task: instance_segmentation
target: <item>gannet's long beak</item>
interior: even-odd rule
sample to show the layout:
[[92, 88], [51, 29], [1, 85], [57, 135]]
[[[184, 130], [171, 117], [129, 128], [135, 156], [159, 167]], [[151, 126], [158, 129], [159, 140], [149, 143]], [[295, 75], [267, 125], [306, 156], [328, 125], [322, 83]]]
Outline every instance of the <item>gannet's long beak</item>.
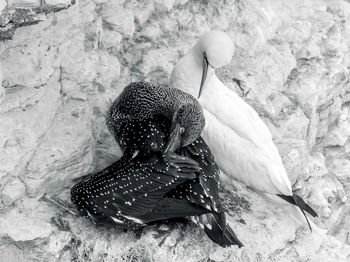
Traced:
[[181, 136], [184, 131], [184, 128], [178, 123], [176, 123], [170, 134], [170, 137], [167, 145], [164, 151], [164, 153], [171, 152], [175, 152], [181, 145]]
[[214, 73], [215, 73], [215, 69], [209, 64], [205, 51], [203, 54], [202, 68], [203, 66], [202, 77], [200, 87], [198, 95], [198, 99], [199, 98], [204, 87], [205, 86], [206, 86], [209, 81]]

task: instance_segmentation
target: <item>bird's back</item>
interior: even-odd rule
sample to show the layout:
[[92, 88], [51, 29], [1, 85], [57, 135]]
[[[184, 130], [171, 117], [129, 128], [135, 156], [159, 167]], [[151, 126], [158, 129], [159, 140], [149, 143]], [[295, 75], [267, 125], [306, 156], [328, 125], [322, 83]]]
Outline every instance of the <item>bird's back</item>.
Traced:
[[270, 132], [266, 125], [261, 119], [255, 110], [235, 93], [227, 88], [216, 76], [213, 76], [205, 89], [199, 101], [204, 109], [207, 123], [204, 129], [204, 137], [215, 155], [221, 169], [229, 175], [231, 174], [248, 185], [261, 191], [287, 194], [291, 194], [291, 186], [281, 158], [277, 148], [274, 143]]

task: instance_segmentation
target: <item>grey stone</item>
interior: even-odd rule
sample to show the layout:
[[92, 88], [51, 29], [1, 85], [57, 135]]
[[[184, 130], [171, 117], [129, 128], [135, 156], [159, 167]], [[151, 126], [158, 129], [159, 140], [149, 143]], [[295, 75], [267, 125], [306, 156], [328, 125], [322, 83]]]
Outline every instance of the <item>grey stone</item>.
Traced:
[[[45, 2], [47, 6], [33, 9], [40, 1], [8, 1], [12, 9], [4, 9], [0, 17], [0, 23], [12, 40], [1, 41], [0, 56], [2, 77], [0, 91], [0, 186], [2, 201], [0, 216], [0, 254], [6, 260], [39, 261], [68, 261], [72, 260], [115, 261], [349, 261], [350, 253], [347, 235], [349, 228], [349, 209], [346, 203], [350, 195], [349, 156], [350, 152], [349, 75], [350, 4], [346, 1], [259, 1], [255, 0], [239, 1], [142, 1], [84, 0], [78, 1], [54, 0]], [[214, 244], [193, 224], [178, 224], [173, 228], [151, 226], [144, 229], [139, 239], [135, 233], [95, 226], [88, 219], [75, 217], [54, 205], [39, 200], [42, 193], [52, 194], [69, 204], [72, 179], [100, 170], [118, 159], [123, 154], [105, 125], [104, 116], [108, 107], [129, 82], [145, 80], [166, 84], [173, 66], [194, 44], [203, 32], [210, 29], [226, 30], [235, 42], [236, 50], [231, 64], [217, 71], [219, 78], [255, 109], [268, 126], [280, 152], [294, 190], [316, 209], [320, 216], [314, 223], [329, 231], [328, 236], [317, 232], [309, 233], [306, 227], [300, 227], [282, 207], [235, 181], [228, 181], [220, 195], [227, 206], [227, 221], [245, 245], [241, 250], [236, 247], [224, 249]]]
[[6, 205], [10, 205], [15, 201], [20, 198], [24, 196], [25, 191], [25, 187], [23, 183], [19, 180], [18, 179], [14, 179], [14, 180], [8, 182], [4, 187], [1, 193], [1, 198], [2, 202]]

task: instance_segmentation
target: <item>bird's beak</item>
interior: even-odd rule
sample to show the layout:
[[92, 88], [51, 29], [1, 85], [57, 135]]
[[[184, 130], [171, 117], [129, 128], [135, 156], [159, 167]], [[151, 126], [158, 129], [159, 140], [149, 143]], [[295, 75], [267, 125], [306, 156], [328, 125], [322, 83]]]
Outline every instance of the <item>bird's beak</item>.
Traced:
[[198, 95], [198, 99], [199, 98], [203, 89], [207, 84], [211, 78], [215, 71], [215, 70], [209, 63], [207, 58], [206, 53], [203, 53], [203, 57], [202, 66], [203, 67], [202, 76], [200, 87]]
[[181, 136], [183, 131], [183, 127], [178, 123], [176, 123], [175, 126], [170, 134], [170, 137], [167, 145], [163, 153], [174, 152], [181, 146]]

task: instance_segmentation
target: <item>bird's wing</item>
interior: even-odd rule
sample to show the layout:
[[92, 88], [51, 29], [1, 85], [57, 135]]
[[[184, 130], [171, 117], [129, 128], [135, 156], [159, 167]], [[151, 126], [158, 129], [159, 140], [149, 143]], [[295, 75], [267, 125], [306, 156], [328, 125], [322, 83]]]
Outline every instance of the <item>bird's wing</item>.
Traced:
[[[238, 135], [242, 138], [247, 140], [254, 144], [262, 150], [266, 151], [270, 156], [272, 162], [276, 158], [280, 158], [278, 151], [272, 140], [272, 136], [266, 125], [259, 116], [255, 110], [235, 93], [229, 89], [215, 76], [213, 76], [208, 86], [205, 90], [206, 94], [199, 99], [203, 107], [214, 115], [221, 123], [230, 128]], [[219, 102], [212, 97], [216, 97], [221, 98]]]
[[211, 152], [208, 146], [204, 141], [202, 137], [200, 137], [195, 141], [189, 145], [180, 149], [178, 153], [189, 158], [190, 158], [198, 163], [200, 168], [199, 175], [196, 179], [186, 181], [166, 194], [170, 197], [184, 199], [186, 199], [198, 205], [200, 205], [210, 210], [218, 211], [220, 209], [218, 201], [219, 169], [214, 160], [214, 157]]
[[179, 184], [196, 177], [195, 173], [198, 169], [198, 165], [194, 162], [184, 157], [176, 156], [170, 156], [165, 161], [162, 156], [152, 153], [146, 157], [138, 156], [130, 160], [122, 159], [85, 181], [79, 183], [73, 187], [71, 192], [72, 202], [78, 205], [79, 209], [87, 209], [91, 212], [102, 215], [113, 217], [120, 217], [120, 215], [135, 218], [148, 212], [163, 196], [168, 191]]
[[168, 198], [164, 198], [157, 202], [157, 203], [150, 211], [150, 212], [139, 218], [146, 223], [148, 223], [156, 221], [170, 219], [175, 218], [179, 218], [198, 215], [206, 214], [212, 212], [206, 208], [191, 202], [185, 199]]
[[203, 131], [203, 137], [208, 144], [221, 170], [225, 173], [243, 182], [247, 185], [257, 190], [273, 194], [278, 194], [291, 195], [291, 184], [283, 166], [282, 160], [281, 162], [277, 164], [270, 159], [269, 153], [261, 149], [248, 140], [243, 138], [232, 129], [224, 124], [208, 111], [204, 109], [204, 113], [206, 118], [206, 125]]

